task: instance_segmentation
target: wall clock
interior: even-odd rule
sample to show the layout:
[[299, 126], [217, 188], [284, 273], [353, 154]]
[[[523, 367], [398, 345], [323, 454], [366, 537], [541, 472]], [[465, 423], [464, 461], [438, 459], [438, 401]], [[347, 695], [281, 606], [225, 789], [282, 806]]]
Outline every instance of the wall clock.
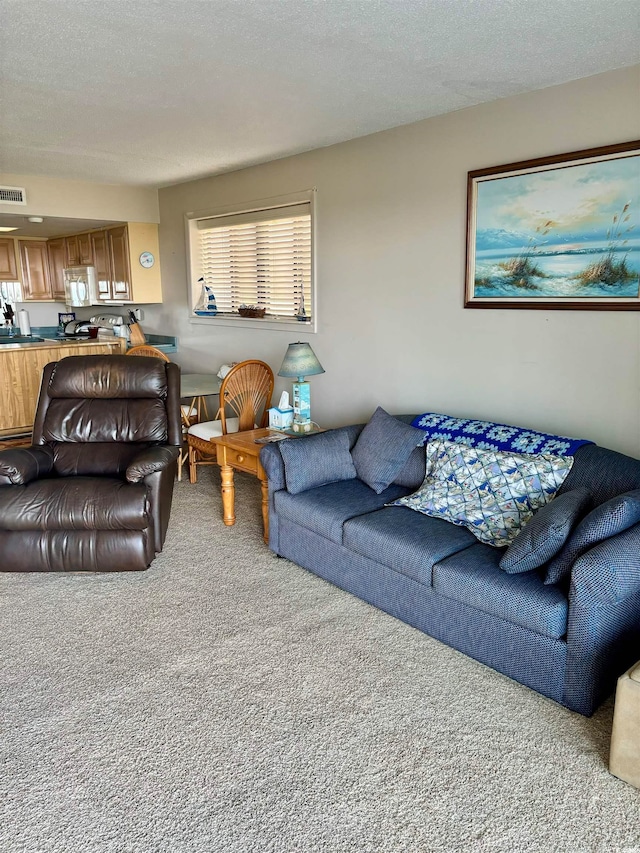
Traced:
[[139, 257], [139, 263], [145, 268], [149, 268], [153, 266], [155, 262], [154, 255], [150, 252], [142, 252]]

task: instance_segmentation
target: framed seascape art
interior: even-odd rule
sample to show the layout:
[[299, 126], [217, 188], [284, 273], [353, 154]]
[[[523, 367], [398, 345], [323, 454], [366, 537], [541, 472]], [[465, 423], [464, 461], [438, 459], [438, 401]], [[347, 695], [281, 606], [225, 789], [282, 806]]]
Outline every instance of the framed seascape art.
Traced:
[[468, 182], [467, 259], [465, 294], [465, 308], [517, 308], [623, 310], [640, 310], [640, 140], [470, 172]]

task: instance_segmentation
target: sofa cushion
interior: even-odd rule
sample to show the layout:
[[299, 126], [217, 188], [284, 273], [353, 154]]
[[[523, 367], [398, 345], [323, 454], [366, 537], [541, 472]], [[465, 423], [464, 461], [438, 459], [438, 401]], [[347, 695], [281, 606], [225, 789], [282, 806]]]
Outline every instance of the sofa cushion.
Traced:
[[[433, 565], [433, 588], [439, 594], [540, 634], [556, 639], [566, 635], [568, 608], [567, 598], [558, 587], [545, 586], [537, 572], [509, 575], [499, 568], [500, 552], [484, 544], [477, 544]], [[517, 649], [512, 652], [517, 656]]]
[[532, 516], [534, 511], [551, 500], [570, 470], [573, 459], [551, 455], [518, 454], [476, 448], [444, 440], [435, 440], [428, 443], [426, 451], [426, 476], [420, 490], [396, 503], [428, 515], [445, 519], [457, 525], [468, 527], [479, 540], [495, 546], [508, 545], [516, 538], [521, 528]]
[[477, 542], [472, 533], [464, 528], [455, 526], [443, 520], [428, 517], [402, 507], [394, 506], [381, 509], [346, 521], [344, 525], [343, 544], [350, 549], [428, 586], [432, 585], [432, 567], [434, 563]]
[[577, 526], [566, 544], [548, 567], [545, 580], [545, 584], [557, 584], [569, 576], [574, 562], [584, 553], [596, 544], [628, 529], [640, 521], [640, 488], [617, 496], [595, 507]]
[[37, 480], [25, 485], [0, 490], [0, 529], [17, 531], [38, 530], [142, 530], [150, 525], [147, 501], [147, 491], [144, 484], [132, 484], [110, 477], [75, 477]]
[[356, 470], [349, 449], [349, 435], [343, 430], [332, 430], [321, 434], [289, 439], [281, 442], [279, 447], [284, 463], [287, 490], [294, 495], [328, 483], [356, 479]]
[[424, 433], [408, 424], [402, 422], [390, 415], [382, 408], [378, 407], [358, 438], [351, 452], [358, 478], [367, 484], [378, 494], [388, 487], [402, 471], [414, 449], [424, 443]]
[[273, 494], [275, 510], [278, 514], [338, 544], [342, 544], [343, 536], [343, 524], [347, 519], [379, 509], [387, 503], [407, 493], [407, 488], [393, 485], [379, 495], [358, 479], [330, 483], [295, 495], [283, 490]]
[[510, 574], [530, 571], [543, 565], [556, 555], [568, 538], [573, 528], [591, 503], [590, 493], [585, 489], [580, 488], [557, 496], [550, 502], [538, 510], [520, 532], [500, 560], [500, 568]]

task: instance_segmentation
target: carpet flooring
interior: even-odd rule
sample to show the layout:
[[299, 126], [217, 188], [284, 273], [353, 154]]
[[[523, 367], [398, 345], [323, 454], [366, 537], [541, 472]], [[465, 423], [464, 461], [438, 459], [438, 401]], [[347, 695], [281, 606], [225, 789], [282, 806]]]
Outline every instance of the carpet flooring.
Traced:
[[396, 853], [463, 851], [474, 853], [640, 853], [640, 792], [606, 772], [613, 703], [610, 699], [590, 720], [573, 713], [414, 630], [268, 551], [262, 542], [258, 481], [237, 476], [237, 526], [223, 527], [217, 470], [205, 469], [196, 485], [177, 483], [168, 540], [148, 572], [132, 574], [68, 575], [1, 575], [0, 850], [4, 853], [293, 853], [297, 851]]

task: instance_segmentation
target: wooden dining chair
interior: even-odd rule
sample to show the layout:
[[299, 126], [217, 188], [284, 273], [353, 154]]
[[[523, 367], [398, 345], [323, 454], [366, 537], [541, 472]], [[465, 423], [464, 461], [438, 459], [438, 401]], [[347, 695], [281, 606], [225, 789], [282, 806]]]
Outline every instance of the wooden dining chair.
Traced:
[[131, 347], [127, 350], [126, 355], [131, 356], [143, 356], [160, 358], [166, 362], [170, 362], [169, 357], [161, 350], [148, 344], [144, 344]]
[[229, 433], [249, 430], [267, 425], [274, 384], [273, 370], [265, 362], [258, 360], [246, 360], [232, 367], [222, 381], [220, 389], [220, 407], [214, 420], [195, 424], [188, 429], [187, 437], [190, 483], [197, 483], [197, 466], [217, 464], [216, 446], [210, 439]]
[[[188, 457], [186, 438], [188, 430], [198, 417], [197, 410], [193, 405], [182, 405], [180, 406], [183, 437], [183, 447], [178, 459], [177, 478], [181, 482], [183, 466]], [[126, 356], [133, 356], [152, 357], [159, 358], [166, 362], [171, 362], [170, 358], [161, 350], [149, 344], [141, 344], [127, 349]]]

